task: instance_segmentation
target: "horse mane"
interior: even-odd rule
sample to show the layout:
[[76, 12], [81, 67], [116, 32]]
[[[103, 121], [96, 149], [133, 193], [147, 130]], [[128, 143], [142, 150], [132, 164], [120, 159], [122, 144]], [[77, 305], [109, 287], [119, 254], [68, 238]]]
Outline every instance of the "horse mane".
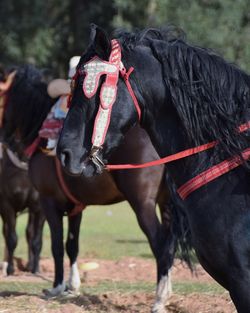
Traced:
[[22, 139], [23, 144], [28, 145], [32, 143], [37, 136], [42, 124], [56, 99], [51, 99], [47, 93], [47, 85], [40, 70], [31, 65], [25, 65], [18, 67], [14, 80], [8, 95], [7, 109], [11, 110], [12, 117], [16, 127], [19, 131]]
[[139, 45], [150, 45], [152, 40], [157, 40], [169, 42], [174, 42], [180, 40], [185, 40], [186, 35], [182, 29], [177, 27], [173, 25], [168, 25], [160, 29], [152, 28], [147, 28], [143, 30], [136, 30], [133, 32], [128, 32], [122, 29], [118, 29], [113, 32], [112, 37], [118, 39], [123, 48], [123, 51], [128, 51], [133, 49]]
[[117, 34], [122, 47], [126, 59], [127, 51], [133, 49], [139, 45], [146, 45], [150, 47], [154, 56], [162, 65], [164, 79], [166, 86], [170, 92], [172, 102], [189, 138], [190, 143], [197, 145], [213, 140], [217, 140], [221, 143], [219, 149], [229, 155], [239, 155], [244, 148], [249, 145], [249, 138], [246, 132], [240, 134], [237, 130], [238, 126], [247, 121], [247, 111], [250, 104], [250, 76], [235, 65], [226, 61], [220, 56], [211, 50], [192, 45], [186, 42], [185, 37], [179, 29], [169, 28], [163, 30], [157, 29], [149, 29], [133, 34], [121, 32]]

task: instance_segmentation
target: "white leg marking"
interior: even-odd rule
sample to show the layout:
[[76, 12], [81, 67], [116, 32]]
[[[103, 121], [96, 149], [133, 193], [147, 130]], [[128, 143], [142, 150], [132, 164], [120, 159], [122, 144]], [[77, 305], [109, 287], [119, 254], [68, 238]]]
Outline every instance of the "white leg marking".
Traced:
[[7, 272], [8, 262], [4, 261], [2, 263], [2, 274], [3, 276], [7, 276]]
[[171, 273], [169, 270], [169, 275], [162, 276], [158, 284], [156, 294], [156, 299], [152, 309], [152, 313], [166, 313], [167, 311], [166, 312], [165, 306], [167, 302], [169, 296], [171, 295], [172, 291], [171, 277]]
[[168, 289], [167, 300], [168, 302], [168, 298], [170, 298], [173, 293], [172, 284], [172, 270], [170, 269], [168, 273]]
[[78, 267], [76, 261], [71, 267], [70, 272], [68, 284], [69, 289], [73, 291], [78, 291], [80, 287], [81, 283], [80, 278]]

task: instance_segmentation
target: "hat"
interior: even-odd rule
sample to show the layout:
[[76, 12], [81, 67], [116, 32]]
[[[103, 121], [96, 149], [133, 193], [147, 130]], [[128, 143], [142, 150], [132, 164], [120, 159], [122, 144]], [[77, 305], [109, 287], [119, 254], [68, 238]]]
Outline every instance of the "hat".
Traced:
[[53, 80], [48, 84], [47, 91], [50, 97], [52, 98], [56, 98], [63, 95], [67, 95], [70, 94], [71, 90], [70, 86], [70, 82], [64, 79], [57, 79]]
[[80, 60], [80, 56], [74, 56], [70, 59], [69, 64], [69, 69], [68, 76], [69, 80], [61, 79], [57, 79], [53, 80], [48, 84], [47, 91], [50, 97], [52, 98], [56, 98], [60, 96], [70, 94], [71, 90], [70, 86], [70, 82], [71, 78], [75, 75], [76, 70], [76, 66], [77, 66]]
[[76, 69], [77, 66], [79, 62], [81, 57], [79, 56], [74, 56], [70, 59], [69, 63], [69, 67], [68, 78], [70, 79], [75, 75]]

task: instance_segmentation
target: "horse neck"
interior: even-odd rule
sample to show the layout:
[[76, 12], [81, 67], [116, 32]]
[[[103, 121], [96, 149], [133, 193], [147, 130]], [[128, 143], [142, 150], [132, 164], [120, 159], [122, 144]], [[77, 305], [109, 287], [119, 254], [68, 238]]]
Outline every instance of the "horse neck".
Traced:
[[[142, 126], [145, 128], [149, 135], [154, 147], [161, 158], [166, 156], [171, 155], [189, 148], [195, 147], [189, 141], [188, 137], [181, 122], [178, 117], [177, 113], [175, 111], [168, 107], [168, 109], [159, 109], [159, 113], [154, 112], [154, 114], [149, 114], [150, 118], [146, 119], [146, 123]], [[167, 164], [166, 166], [168, 171], [174, 180], [177, 185], [181, 184], [192, 177], [195, 172], [197, 172], [198, 164], [200, 165], [200, 169], [206, 167], [209, 162], [209, 153], [204, 152], [201, 154], [193, 155]]]

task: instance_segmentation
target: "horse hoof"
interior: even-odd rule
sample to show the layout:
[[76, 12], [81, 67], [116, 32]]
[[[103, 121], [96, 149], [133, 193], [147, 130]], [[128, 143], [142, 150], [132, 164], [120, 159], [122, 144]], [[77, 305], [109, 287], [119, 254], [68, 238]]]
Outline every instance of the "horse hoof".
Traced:
[[10, 264], [8, 264], [7, 267], [7, 276], [15, 274], [14, 273], [14, 266]]
[[57, 287], [48, 289], [43, 289], [43, 292], [46, 297], [49, 298], [60, 296], [64, 295], [66, 289], [65, 287], [65, 283], [61, 283], [63, 284], [59, 284]]
[[81, 286], [78, 286], [76, 287], [69, 284], [67, 284], [66, 287], [66, 291], [68, 291], [70, 293], [78, 295], [81, 293], [79, 291], [80, 287]]
[[151, 313], [166, 313], [168, 312], [165, 307], [165, 305], [161, 304], [155, 303], [151, 311]]
[[80, 294], [81, 293], [77, 290], [71, 290], [70, 289], [66, 290], [63, 294], [66, 298], [70, 298], [79, 296]]

